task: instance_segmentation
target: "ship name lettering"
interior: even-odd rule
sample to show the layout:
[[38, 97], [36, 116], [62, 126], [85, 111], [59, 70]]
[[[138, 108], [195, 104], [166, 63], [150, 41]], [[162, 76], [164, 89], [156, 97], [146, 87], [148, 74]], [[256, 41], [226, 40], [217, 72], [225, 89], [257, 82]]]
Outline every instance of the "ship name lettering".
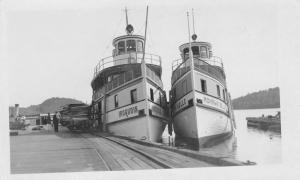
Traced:
[[128, 108], [127, 108], [120, 111], [119, 112], [119, 117], [127, 116], [125, 117], [127, 117], [133, 114], [136, 114], [138, 111], [138, 107], [136, 106]]
[[185, 98], [181, 100], [176, 104], [176, 108], [177, 110], [181, 108], [186, 105], [186, 99]]

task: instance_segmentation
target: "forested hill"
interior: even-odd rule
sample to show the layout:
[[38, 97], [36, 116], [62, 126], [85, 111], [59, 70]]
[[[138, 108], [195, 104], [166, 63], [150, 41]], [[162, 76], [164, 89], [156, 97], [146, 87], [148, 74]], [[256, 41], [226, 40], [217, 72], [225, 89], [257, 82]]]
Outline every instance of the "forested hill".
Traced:
[[274, 87], [276, 88], [271, 88], [267, 90], [264, 90], [248, 94], [245, 96], [240, 97], [235, 99], [233, 99], [233, 108], [236, 109], [256, 109], [275, 108], [279, 108], [280, 106], [280, 98], [279, 87]]
[[62, 98], [54, 97], [46, 100], [40, 104], [38, 105], [32, 105], [28, 107], [24, 108], [25, 107], [21, 107], [20, 110], [19, 109], [21, 115], [39, 114], [44, 113], [48, 113], [48, 112], [52, 113], [56, 111], [62, 106], [66, 105], [67, 104], [78, 103], [82, 103], [82, 102], [75, 99], [67, 98]]

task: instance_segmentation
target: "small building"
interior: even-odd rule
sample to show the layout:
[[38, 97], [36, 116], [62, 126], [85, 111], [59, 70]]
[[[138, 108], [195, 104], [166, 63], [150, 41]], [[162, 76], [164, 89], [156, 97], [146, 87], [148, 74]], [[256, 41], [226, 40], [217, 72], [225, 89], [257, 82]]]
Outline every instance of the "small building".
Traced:
[[[35, 114], [31, 115], [26, 115], [25, 118], [25, 124], [34, 125], [46, 125], [47, 123], [48, 114]], [[50, 116], [52, 122], [54, 114], [54, 113], [51, 113]]]
[[9, 122], [13, 122], [16, 121], [19, 115], [19, 104], [15, 104], [15, 106], [13, 107], [9, 107]]

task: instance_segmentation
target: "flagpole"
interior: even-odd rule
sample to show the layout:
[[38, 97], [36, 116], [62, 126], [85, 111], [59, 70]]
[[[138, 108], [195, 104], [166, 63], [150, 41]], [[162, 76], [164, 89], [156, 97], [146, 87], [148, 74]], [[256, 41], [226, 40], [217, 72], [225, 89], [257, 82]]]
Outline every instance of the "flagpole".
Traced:
[[144, 37], [144, 44], [142, 60], [141, 64], [143, 81], [143, 93], [145, 100], [145, 112], [144, 110], [146, 117], [147, 125], [146, 130], [147, 128], [147, 139], [150, 140], [150, 132], [149, 127], [150, 125], [148, 117], [149, 113], [149, 107], [147, 91], [148, 90], [147, 81], [147, 68], [145, 60], [145, 54], [146, 44], [147, 34], [148, 16], [148, 7], [147, 5], [146, 16], [145, 32]]
[[[196, 96], [195, 87], [195, 79], [194, 75], [195, 77], [194, 72], [194, 61], [192, 49], [192, 46], [190, 36], [191, 38], [190, 33], [190, 27], [189, 18], [189, 14], [187, 11], [188, 30], [188, 34], [189, 44], [189, 56], [191, 64], [191, 82], [192, 90], [193, 102], [194, 105]], [[195, 112], [195, 118], [196, 116], [196, 110]]]
[[192, 37], [190, 35], [190, 31], [189, 18], [189, 14], [187, 11], [187, 15], [188, 27], [188, 32], [189, 46], [189, 56], [191, 60], [191, 68], [193, 71], [194, 66], [192, 48], [190, 37]]

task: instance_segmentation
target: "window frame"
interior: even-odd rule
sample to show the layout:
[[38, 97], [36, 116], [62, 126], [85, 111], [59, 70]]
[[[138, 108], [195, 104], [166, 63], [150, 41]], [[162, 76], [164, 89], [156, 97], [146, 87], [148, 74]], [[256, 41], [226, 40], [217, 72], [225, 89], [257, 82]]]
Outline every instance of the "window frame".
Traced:
[[[126, 42], [126, 47], [125, 45], [126, 49], [126, 52], [137, 52], [137, 45], [136, 47], [137, 44], [135, 39], [127, 39]], [[129, 49], [129, 42], [134, 42], [134, 44], [132, 48], [133, 49]]]
[[[136, 52], [143, 52], [144, 44], [142, 40], [136, 40]], [[141, 49], [137, 48], [140, 47], [138, 44], [141, 43]]]
[[[200, 50], [199, 46], [192, 46], [192, 49], [191, 47], [193, 55], [200, 55]], [[194, 53], [194, 50], [198, 50], [198, 54]]]
[[200, 79], [201, 87], [201, 92], [206, 93], [207, 93], [207, 85], [206, 80], [202, 79]]
[[[127, 46], [126, 45], [126, 41], [125, 40], [121, 40], [121, 41], [118, 41], [117, 46], [117, 53], [118, 55], [123, 54], [127, 53], [126, 52], [126, 48]], [[122, 41], [124, 43], [124, 51], [121, 52], [119, 48], [120, 46], [119, 45]]]
[[114, 102], [115, 108], [119, 107], [118, 98], [118, 94], [117, 94], [115, 95], [114, 96]]
[[217, 95], [220, 99], [221, 98], [220, 87], [219, 85], [216, 85], [217, 91]]
[[154, 92], [152, 88], [150, 88], [150, 100], [154, 102]]
[[[200, 46], [199, 53], [200, 57], [203, 58], [208, 58], [208, 48], [205, 46]], [[205, 54], [205, 56], [202, 56], [202, 52], [204, 52], [204, 51], [200, 50], [203, 48], [205, 49]]]
[[[137, 89], [133, 89], [130, 91], [131, 103], [132, 104], [137, 102]], [[134, 95], [134, 91], [135, 93], [135, 98]]]

